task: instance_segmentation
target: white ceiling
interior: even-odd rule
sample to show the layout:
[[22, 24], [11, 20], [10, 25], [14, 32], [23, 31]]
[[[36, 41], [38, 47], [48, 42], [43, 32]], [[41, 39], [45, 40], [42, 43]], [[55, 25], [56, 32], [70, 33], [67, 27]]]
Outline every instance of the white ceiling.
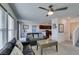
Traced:
[[[71, 4], [67, 3], [51, 3], [53, 4], [47, 3], [13, 3], [15, 4], [11, 3], [13, 4], [10, 3], [10, 5], [16, 15], [18, 19], [27, 20], [33, 21], [39, 23], [48, 21], [52, 19], [52, 18], [56, 18], [67, 17], [78, 17], [79, 15], [79, 4], [77, 3], [72, 4], [70, 3]], [[63, 7], [67, 6], [69, 8], [67, 10], [59, 11], [55, 12], [54, 15], [47, 17], [46, 18], [47, 11], [37, 8], [40, 6], [43, 7], [48, 8], [49, 5], [54, 5], [53, 9], [54, 7], [54, 9]]]

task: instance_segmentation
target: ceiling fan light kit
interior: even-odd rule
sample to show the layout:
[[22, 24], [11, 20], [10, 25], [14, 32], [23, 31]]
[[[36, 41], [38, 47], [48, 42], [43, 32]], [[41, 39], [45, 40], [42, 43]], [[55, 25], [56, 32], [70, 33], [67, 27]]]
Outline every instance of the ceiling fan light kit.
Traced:
[[49, 11], [48, 14], [50, 16], [54, 14], [54, 12], [53, 11]]

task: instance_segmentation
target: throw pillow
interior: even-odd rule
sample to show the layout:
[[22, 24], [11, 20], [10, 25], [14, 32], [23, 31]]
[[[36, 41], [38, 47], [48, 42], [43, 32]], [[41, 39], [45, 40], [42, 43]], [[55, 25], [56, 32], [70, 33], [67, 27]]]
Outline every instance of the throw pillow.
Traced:
[[10, 55], [23, 55], [22, 51], [18, 48], [15, 46], [12, 51]]
[[23, 47], [22, 43], [18, 40], [17, 39], [16, 46], [17, 47], [22, 51], [23, 51]]

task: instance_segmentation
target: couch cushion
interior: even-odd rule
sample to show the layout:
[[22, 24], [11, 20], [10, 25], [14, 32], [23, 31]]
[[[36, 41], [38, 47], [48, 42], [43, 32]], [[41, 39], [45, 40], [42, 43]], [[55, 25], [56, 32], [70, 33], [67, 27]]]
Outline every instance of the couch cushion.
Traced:
[[33, 39], [33, 35], [31, 34], [27, 36], [30, 40]]
[[22, 43], [18, 40], [17, 39], [16, 46], [22, 51], [23, 51], [23, 47]]
[[18, 48], [15, 46], [12, 51], [10, 55], [23, 55], [22, 51]]
[[23, 50], [23, 54], [26, 55], [33, 55], [34, 53], [30, 45], [26, 45], [28, 46], [24, 46]]
[[6, 44], [0, 51], [0, 55], [9, 55], [11, 52], [13, 48], [13, 46], [10, 42]]

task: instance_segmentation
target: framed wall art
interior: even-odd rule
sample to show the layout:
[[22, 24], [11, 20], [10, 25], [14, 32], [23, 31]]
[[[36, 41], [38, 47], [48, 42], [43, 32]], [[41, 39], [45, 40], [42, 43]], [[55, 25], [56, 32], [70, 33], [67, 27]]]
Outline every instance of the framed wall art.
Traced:
[[64, 24], [59, 24], [58, 27], [58, 31], [59, 33], [63, 33], [64, 31]]
[[57, 28], [56, 24], [53, 24], [53, 29], [56, 29]]
[[23, 28], [25, 29], [29, 29], [29, 25], [24, 25]]

